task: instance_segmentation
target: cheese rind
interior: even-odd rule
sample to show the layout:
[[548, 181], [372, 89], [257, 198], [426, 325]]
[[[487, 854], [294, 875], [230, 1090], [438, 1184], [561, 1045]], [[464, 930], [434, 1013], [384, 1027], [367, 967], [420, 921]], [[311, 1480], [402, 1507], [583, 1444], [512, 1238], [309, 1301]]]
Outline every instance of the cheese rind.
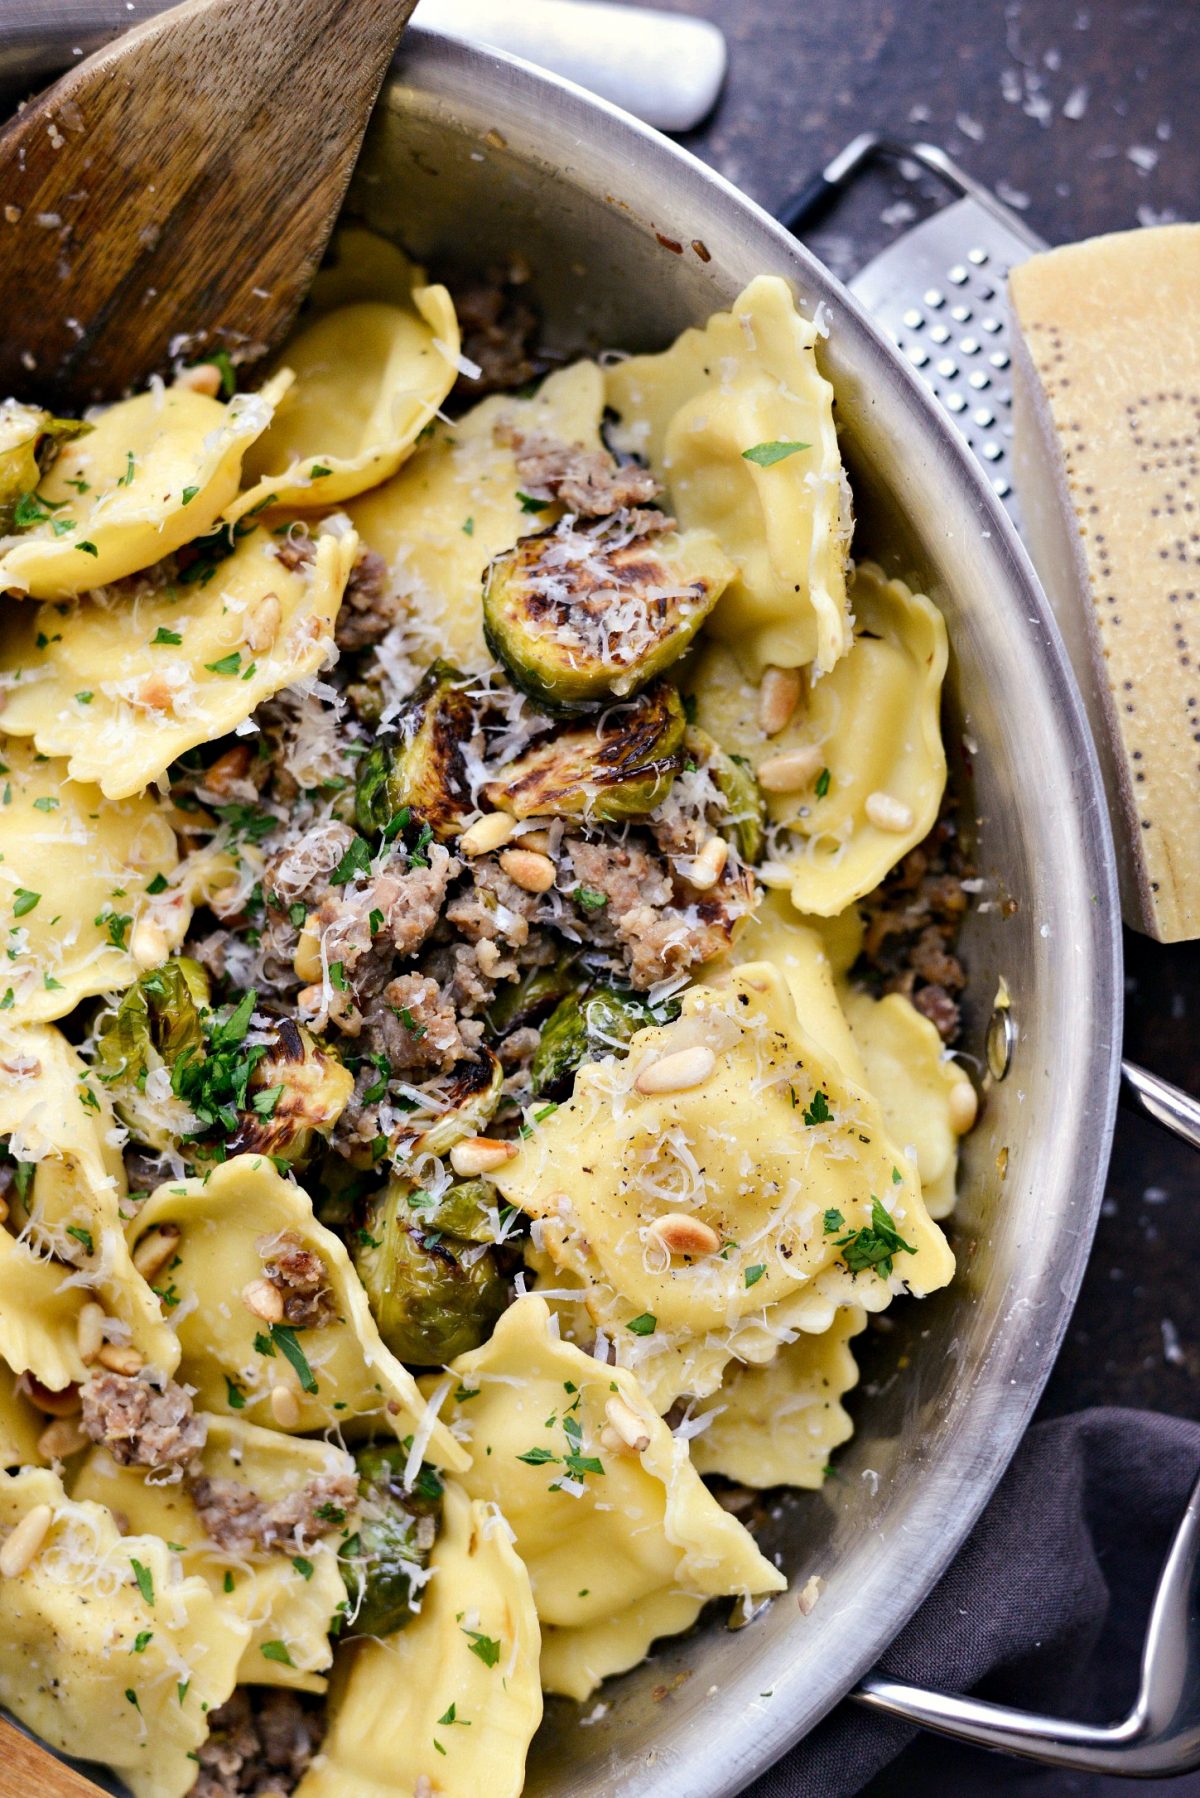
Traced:
[[1194, 298], [1200, 279], [1200, 225], [1179, 225], [1114, 234], [1033, 257], [1009, 276], [1014, 328], [1014, 460], [1030, 548], [1071, 653], [1097, 741], [1118, 848], [1123, 910], [1128, 924], [1165, 942], [1200, 937], [1200, 644], [1195, 619], [1200, 603], [1200, 328]]

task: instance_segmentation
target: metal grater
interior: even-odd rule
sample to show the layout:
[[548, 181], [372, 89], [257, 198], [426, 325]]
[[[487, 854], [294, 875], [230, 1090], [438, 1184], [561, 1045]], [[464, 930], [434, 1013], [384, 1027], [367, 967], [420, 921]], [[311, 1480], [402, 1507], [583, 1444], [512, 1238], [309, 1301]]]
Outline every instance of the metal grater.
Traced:
[[823, 213], [859, 170], [875, 158], [914, 161], [960, 196], [912, 228], [867, 264], [848, 282], [851, 290], [917, 370], [982, 463], [993, 486], [1019, 528], [1020, 523], [1011, 478], [1011, 404], [1010, 329], [1006, 283], [1009, 269], [1046, 245], [985, 188], [975, 182], [935, 145], [905, 144], [866, 133], [854, 140], [788, 205], [782, 220], [797, 233]]

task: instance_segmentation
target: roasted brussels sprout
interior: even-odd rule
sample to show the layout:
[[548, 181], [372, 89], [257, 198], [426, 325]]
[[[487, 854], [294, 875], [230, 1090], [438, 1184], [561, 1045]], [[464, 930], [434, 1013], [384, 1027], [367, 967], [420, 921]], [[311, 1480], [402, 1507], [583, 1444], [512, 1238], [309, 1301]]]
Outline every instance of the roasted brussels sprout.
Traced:
[[462, 750], [476, 732], [475, 711], [465, 688], [465, 677], [449, 664], [438, 660], [432, 665], [408, 701], [396, 724], [377, 739], [370, 753], [360, 764], [356, 784], [355, 813], [359, 827], [366, 831], [383, 830], [406, 808], [414, 819], [427, 824], [439, 839], [451, 839], [460, 832], [464, 816], [472, 809]]
[[707, 766], [726, 803], [728, 818], [740, 857], [744, 863], [755, 864], [762, 852], [765, 821], [765, 802], [751, 765], [744, 759], [729, 754], [707, 732], [696, 726], [689, 726], [685, 736], [685, 750], [700, 764]]
[[518, 687], [543, 708], [556, 713], [576, 713], [612, 697], [626, 697], [645, 685], [682, 655], [734, 572], [710, 531], [635, 531], [624, 514], [584, 525], [568, 515], [548, 530], [525, 537], [490, 563], [484, 577], [483, 612], [485, 642]]
[[676, 688], [663, 679], [634, 700], [612, 707], [593, 723], [561, 730], [543, 739], [505, 769], [503, 778], [485, 788], [488, 803], [521, 819], [536, 816], [582, 816], [598, 822], [614, 822], [649, 813], [665, 797], [678, 770], [685, 725], [684, 710]]
[[495, 1220], [504, 1202], [491, 1182], [479, 1178], [455, 1183], [437, 1198], [418, 1189], [409, 1189], [406, 1194], [412, 1222], [426, 1234], [440, 1232], [463, 1241], [490, 1243], [495, 1242]]
[[311, 1154], [318, 1138], [328, 1136], [354, 1090], [354, 1078], [330, 1045], [317, 1042], [305, 1028], [287, 1017], [277, 1024], [274, 1043], [256, 1064], [248, 1082], [245, 1108], [240, 1111], [237, 1131], [225, 1147], [226, 1154], [261, 1153], [299, 1165]]
[[410, 1204], [414, 1189], [405, 1181], [395, 1181], [366, 1208], [365, 1221], [350, 1245], [354, 1262], [385, 1344], [403, 1361], [418, 1366], [435, 1366], [483, 1343], [507, 1302], [507, 1288], [499, 1272], [492, 1249], [482, 1244], [462, 1241], [426, 1227], [421, 1211]]
[[423, 1466], [412, 1491], [402, 1484], [409, 1451], [396, 1444], [364, 1447], [355, 1455], [360, 1481], [361, 1509], [357, 1529], [342, 1547], [350, 1616], [347, 1635], [382, 1637], [403, 1629], [420, 1608], [413, 1595], [420, 1591], [421, 1579], [437, 1532], [441, 1485], [434, 1470]]
[[599, 986], [588, 993], [572, 995], [560, 1003], [542, 1028], [540, 1043], [533, 1056], [530, 1072], [532, 1090], [535, 1096], [560, 1096], [568, 1090], [571, 1078], [584, 1061], [615, 1052], [620, 1054], [636, 1032], [650, 1024], [663, 1024], [678, 1014], [678, 1007], [667, 1003], [655, 1006], [636, 994]]
[[96, 1034], [95, 1070], [110, 1093], [116, 1113], [135, 1141], [158, 1151], [168, 1148], [179, 1131], [180, 1120], [188, 1122], [187, 1109], [173, 1093], [171, 1073], [181, 1057], [204, 1055], [203, 1015], [209, 1000], [208, 979], [200, 964], [180, 956], [142, 974], [122, 998], [117, 1008], [102, 1015]]
[[54, 461], [60, 444], [87, 433], [93, 427], [81, 421], [57, 418], [41, 408], [9, 400], [0, 403], [0, 535], [44, 521], [55, 510], [37, 497], [35, 489]]
[[517, 1029], [534, 1023], [579, 986], [574, 957], [563, 956], [550, 965], [527, 970], [520, 980], [506, 985], [497, 992], [486, 1014], [487, 1027], [499, 1038]]
[[505, 1075], [498, 1059], [488, 1049], [482, 1049], [474, 1060], [461, 1061], [438, 1084], [440, 1111], [430, 1123], [403, 1123], [389, 1146], [393, 1158], [426, 1153], [444, 1157], [457, 1141], [481, 1132], [497, 1109]]

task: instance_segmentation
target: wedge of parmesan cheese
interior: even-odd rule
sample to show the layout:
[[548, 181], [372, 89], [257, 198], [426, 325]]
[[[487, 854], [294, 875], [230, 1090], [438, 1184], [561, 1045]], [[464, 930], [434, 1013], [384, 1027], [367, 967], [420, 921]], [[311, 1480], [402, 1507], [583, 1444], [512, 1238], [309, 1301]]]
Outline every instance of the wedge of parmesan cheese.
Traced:
[[1074, 662], [1100, 752], [1120, 862], [1123, 909], [1127, 923], [1165, 942], [1200, 937], [1200, 311], [1200, 225], [1176, 225], [1114, 234], [1035, 256], [1009, 276], [1014, 326], [1014, 463], [1029, 544]]

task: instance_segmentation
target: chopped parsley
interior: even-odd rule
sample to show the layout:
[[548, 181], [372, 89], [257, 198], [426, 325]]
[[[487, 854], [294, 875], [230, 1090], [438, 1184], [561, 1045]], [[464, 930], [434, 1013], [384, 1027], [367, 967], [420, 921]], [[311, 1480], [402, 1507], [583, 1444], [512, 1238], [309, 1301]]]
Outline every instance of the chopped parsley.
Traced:
[[477, 1656], [486, 1667], [491, 1668], [498, 1664], [500, 1653], [500, 1642], [477, 1630], [463, 1628], [463, 1632], [470, 1640], [470, 1651]]
[[744, 459], [762, 468], [769, 468], [798, 452], [808, 449], [812, 446], [806, 442], [774, 440], [760, 443], [741, 452]]
[[66, 1234], [80, 1243], [88, 1254], [94, 1253], [94, 1241], [90, 1230], [80, 1225], [67, 1225]]
[[212, 663], [203, 665], [206, 670], [220, 676], [232, 676], [237, 674], [241, 667], [241, 651], [235, 650]]
[[548, 508], [550, 500], [536, 498], [520, 490], [516, 490], [516, 497], [521, 506], [522, 511], [527, 514], [539, 513]]
[[916, 1253], [916, 1247], [904, 1241], [895, 1228], [891, 1218], [877, 1197], [872, 1194], [872, 1220], [870, 1226], [852, 1232], [838, 1240], [844, 1264], [853, 1276], [868, 1270], [875, 1270], [885, 1279], [893, 1273], [894, 1258], [899, 1252]]
[[535, 1447], [515, 1457], [520, 1461], [531, 1466], [539, 1466], [551, 1463], [557, 1463], [559, 1458], [550, 1450], [540, 1447]]
[[640, 1336], [649, 1336], [655, 1332], [657, 1321], [656, 1315], [646, 1312], [629, 1321], [626, 1327], [634, 1334]]
[[143, 1630], [137, 1634], [130, 1650], [131, 1653], [141, 1654], [153, 1638], [153, 1631]]
[[573, 898], [585, 910], [591, 912], [598, 911], [608, 904], [608, 895], [597, 889], [584, 885], [578, 885], [574, 891]]
[[305, 1392], [315, 1394], [318, 1390], [318, 1384], [293, 1328], [283, 1324], [271, 1324], [271, 1338], [295, 1371]]
[[366, 840], [356, 835], [350, 843], [330, 877], [330, 884], [336, 886], [347, 885], [359, 876], [368, 873], [370, 868], [370, 853]]
[[168, 883], [164, 874], [159, 872], [146, 885], [145, 890], [147, 894], [152, 895], [160, 894], [167, 889]]
[[241, 1410], [245, 1408], [246, 1400], [244, 1394], [234, 1380], [226, 1373], [225, 1380], [227, 1391], [227, 1402], [233, 1410]]
[[19, 918], [25, 916], [36, 907], [40, 900], [41, 894], [18, 886], [14, 891], [12, 909], [14, 917]]
[[843, 1213], [834, 1207], [825, 1211], [823, 1217], [823, 1229], [825, 1234], [834, 1234], [845, 1227], [845, 1221]]
[[823, 1090], [818, 1090], [814, 1095], [810, 1105], [803, 1112], [803, 1120], [806, 1126], [813, 1127], [831, 1121], [832, 1115], [829, 1107], [828, 1098]]
[[169, 645], [178, 646], [183, 642], [181, 634], [160, 625], [151, 641], [151, 646]]
[[256, 1115], [267, 1119], [272, 1116], [285, 1089], [283, 1084], [279, 1084], [259, 1091], [252, 1098], [252, 1108]]
[[237, 392], [237, 377], [235, 368], [229, 353], [223, 349], [218, 349], [200, 359], [201, 364], [211, 364], [218, 369], [221, 379], [220, 391], [223, 398], [229, 399]]
[[744, 1283], [746, 1288], [751, 1288], [762, 1278], [766, 1270], [765, 1264], [756, 1264], [746, 1268], [744, 1272]]
[[831, 782], [831, 773], [827, 766], [820, 771], [815, 784], [815, 794], [817, 798], [824, 798], [829, 793]]
[[183, 488], [181, 495], [181, 502], [182, 506], [187, 506], [197, 495], [199, 491], [199, 487], [195, 486], [188, 486]]
[[309, 471], [310, 479], [318, 479], [322, 477], [327, 476], [331, 473], [330, 467], [320, 463], [314, 463]]
[[33, 808], [44, 813], [49, 813], [59, 808], [60, 802], [58, 798], [50, 796], [42, 796], [33, 801]]
[[461, 528], [463, 533], [469, 537], [473, 536], [475, 527], [475, 522], [473, 517], [468, 517], [464, 522]]
[[304, 1556], [297, 1555], [292, 1558], [292, 1564], [296, 1571], [307, 1581], [312, 1579], [314, 1571], [314, 1564]]
[[272, 1640], [261, 1644], [261, 1653], [265, 1659], [290, 1667], [294, 1666], [290, 1653], [285, 1643], [280, 1640]]
[[93, 542], [86, 540], [76, 542], [74, 546], [76, 550], [98, 558], [99, 554], [97, 546]]
[[153, 1606], [155, 1602], [152, 1571], [135, 1558], [130, 1557], [130, 1563], [139, 1591], [144, 1602], [149, 1606]]
[[75, 693], [74, 697], [77, 702], [82, 705], [86, 705], [91, 703], [94, 696], [93, 692], [89, 690], [82, 690]]

